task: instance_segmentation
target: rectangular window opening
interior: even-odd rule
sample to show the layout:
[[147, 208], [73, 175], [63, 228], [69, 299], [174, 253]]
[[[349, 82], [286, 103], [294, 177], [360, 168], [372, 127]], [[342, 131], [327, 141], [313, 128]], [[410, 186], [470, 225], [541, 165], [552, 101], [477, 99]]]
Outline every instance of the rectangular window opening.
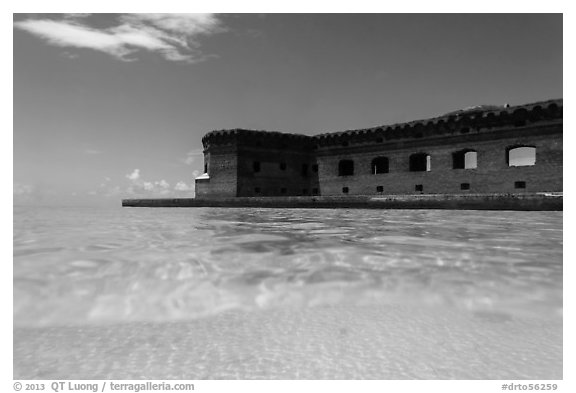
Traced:
[[377, 186], [376, 189], [377, 192], [382, 193], [384, 190], [383, 186]]
[[349, 188], [347, 187], [343, 187], [342, 189], [342, 193], [346, 194], [349, 193]]
[[260, 172], [261, 168], [260, 162], [253, 162], [253, 172]]
[[470, 188], [470, 183], [461, 183], [460, 185], [460, 189], [463, 190], [469, 190]]
[[255, 187], [254, 190], [255, 194], [260, 194], [261, 190], [260, 187]]
[[418, 192], [423, 192], [423, 186], [422, 184], [418, 184], [416, 185], [415, 186], [415, 191]]
[[525, 189], [526, 187], [526, 182], [524, 181], [516, 181], [514, 184], [515, 189]]

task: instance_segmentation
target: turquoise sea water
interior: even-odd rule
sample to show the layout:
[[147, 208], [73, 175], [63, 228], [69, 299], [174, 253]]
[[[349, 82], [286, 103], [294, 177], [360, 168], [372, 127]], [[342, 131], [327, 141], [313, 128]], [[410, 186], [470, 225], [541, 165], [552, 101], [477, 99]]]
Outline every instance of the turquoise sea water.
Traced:
[[219, 208], [170, 209], [124, 208], [42, 208], [14, 207], [14, 327], [91, 326], [130, 322], [165, 322], [210, 318], [227, 311], [256, 312], [260, 310], [310, 309], [325, 306], [363, 307], [373, 305], [440, 307], [472, 314], [488, 320], [505, 320], [517, 317], [533, 317], [562, 320], [562, 212], [455, 211], [445, 210], [335, 210]]

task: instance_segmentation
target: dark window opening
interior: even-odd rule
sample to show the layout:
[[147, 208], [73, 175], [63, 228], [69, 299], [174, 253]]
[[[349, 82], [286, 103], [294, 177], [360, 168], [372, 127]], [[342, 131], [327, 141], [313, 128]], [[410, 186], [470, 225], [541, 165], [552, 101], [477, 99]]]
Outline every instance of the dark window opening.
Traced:
[[260, 172], [261, 169], [260, 162], [253, 162], [253, 171], [256, 172]]
[[477, 168], [477, 152], [472, 150], [463, 150], [461, 151], [457, 151], [452, 154], [453, 160], [453, 169], [473, 169]]
[[352, 160], [342, 160], [339, 162], [338, 171], [338, 176], [350, 176], [354, 174], [354, 161]]
[[346, 141], [345, 141], [340, 144], [344, 147], [346, 147], [350, 144]]
[[254, 188], [254, 191], [257, 195], [258, 194], [262, 191], [261, 190], [259, 187], [255, 187], [257, 188]]
[[208, 165], [206, 162], [204, 165], [204, 173], [208, 173]]
[[376, 141], [378, 143], [382, 143], [383, 142], [383, 138], [377, 138]]
[[308, 165], [306, 164], [302, 164], [301, 171], [301, 175], [303, 176], [307, 176], [308, 174]]
[[460, 189], [463, 190], [469, 190], [470, 188], [470, 183], [461, 183], [460, 185]]
[[411, 155], [409, 161], [409, 171], [431, 171], [431, 161], [430, 156], [426, 153], [417, 153]]
[[515, 147], [507, 148], [507, 155], [506, 155], [508, 166], [531, 166], [535, 165], [536, 159], [536, 148], [531, 146], [519, 146]]
[[281, 188], [280, 190], [281, 194], [286, 194], [287, 192], [287, 188]]
[[389, 161], [387, 157], [377, 157], [372, 160], [371, 167], [371, 173], [373, 174], [377, 174], [388, 173], [389, 171]]
[[465, 134], [465, 133], [469, 133], [470, 132], [470, 128], [468, 127], [464, 127], [466, 128], [462, 128], [460, 131], [460, 133]]
[[308, 190], [307, 189], [303, 189], [302, 192], [303, 195], [307, 195], [308, 194]]
[[314, 164], [312, 167], [313, 172], [316, 173], [317, 173], [319, 168], [318, 164]]
[[377, 186], [376, 189], [376, 191], [381, 193], [381, 192], [385, 191], [384, 190], [383, 186]]
[[282, 162], [281, 164], [280, 162], [280, 170], [284, 171], [285, 169], [286, 171], [286, 163]]
[[415, 186], [415, 191], [418, 192], [423, 192], [423, 186], [422, 184], [418, 184], [416, 185]]
[[514, 183], [514, 187], [517, 189], [525, 189], [526, 187], [526, 182], [524, 181], [517, 181]]
[[347, 187], [343, 187], [342, 190], [343, 193], [347, 194], [349, 192], [349, 188]]
[[313, 188], [312, 191], [313, 195], [318, 195], [319, 193], [319, 192], [318, 188]]

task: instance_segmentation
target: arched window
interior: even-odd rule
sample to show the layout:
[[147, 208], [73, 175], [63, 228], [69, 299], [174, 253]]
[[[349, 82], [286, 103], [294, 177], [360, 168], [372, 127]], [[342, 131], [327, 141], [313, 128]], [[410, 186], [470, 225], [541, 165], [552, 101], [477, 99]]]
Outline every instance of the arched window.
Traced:
[[389, 161], [387, 157], [377, 157], [372, 160], [371, 167], [371, 173], [373, 174], [377, 174], [388, 173], [389, 171]]
[[338, 171], [338, 176], [350, 176], [354, 174], [354, 161], [352, 160], [342, 160], [339, 162]]
[[431, 159], [429, 154], [425, 153], [415, 153], [410, 156], [409, 163], [409, 171], [431, 171]]
[[477, 168], [477, 152], [469, 149], [458, 151], [453, 153], [453, 169], [473, 169]]
[[517, 146], [507, 148], [507, 152], [506, 157], [508, 166], [530, 166], [535, 165], [536, 159], [536, 148], [531, 146]]

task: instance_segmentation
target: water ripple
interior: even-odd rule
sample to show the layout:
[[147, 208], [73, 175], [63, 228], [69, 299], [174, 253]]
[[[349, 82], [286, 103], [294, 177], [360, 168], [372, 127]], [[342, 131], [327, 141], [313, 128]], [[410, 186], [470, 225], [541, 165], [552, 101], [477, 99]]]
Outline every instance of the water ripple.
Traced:
[[325, 304], [409, 303], [442, 305], [469, 310], [479, 316], [495, 315], [500, 319], [519, 314], [562, 315], [562, 212], [495, 212], [416, 210], [340, 210], [199, 208], [195, 209], [65, 209], [19, 208], [14, 210], [14, 324], [19, 325], [42, 325], [137, 320], [160, 320], [202, 317], [233, 308], [245, 310], [284, 307], [312, 307]]

